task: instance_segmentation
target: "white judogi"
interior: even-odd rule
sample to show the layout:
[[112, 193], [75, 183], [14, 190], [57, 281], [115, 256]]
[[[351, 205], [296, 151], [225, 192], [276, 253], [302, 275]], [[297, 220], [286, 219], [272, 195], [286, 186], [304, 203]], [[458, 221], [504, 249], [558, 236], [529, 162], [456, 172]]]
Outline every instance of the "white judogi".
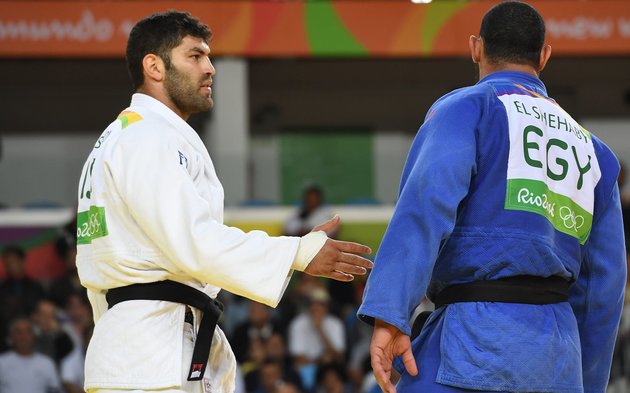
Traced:
[[[77, 265], [82, 284], [87, 287], [96, 323], [86, 357], [85, 389], [180, 389], [185, 382], [184, 371], [190, 367], [191, 342], [183, 336], [185, 305], [160, 301], [126, 301], [108, 310], [104, 295], [108, 289], [132, 284], [171, 280], [187, 284], [215, 297], [221, 288], [271, 306], [277, 306], [294, 268], [302, 271], [326, 241], [325, 233], [311, 234], [302, 239], [293, 237], [271, 237], [260, 231], [245, 232], [223, 225], [223, 190], [206, 149], [196, 132], [182, 119], [158, 100], [143, 94], [134, 94], [130, 106], [102, 134], [85, 164], [79, 186], [78, 245]], [[223, 331], [216, 328], [205, 381], [195, 383], [216, 392], [232, 392], [234, 388], [235, 359]], [[196, 312], [196, 327], [200, 315]]]

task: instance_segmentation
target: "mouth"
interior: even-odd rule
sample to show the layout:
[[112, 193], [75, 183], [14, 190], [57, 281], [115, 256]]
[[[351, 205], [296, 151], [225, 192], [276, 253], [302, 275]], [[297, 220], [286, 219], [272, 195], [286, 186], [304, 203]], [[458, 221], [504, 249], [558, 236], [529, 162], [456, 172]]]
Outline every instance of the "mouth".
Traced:
[[201, 90], [209, 92], [211, 95], [212, 91], [212, 87], [211, 89], [212, 84], [213, 84], [211, 80], [203, 83], [200, 87]]

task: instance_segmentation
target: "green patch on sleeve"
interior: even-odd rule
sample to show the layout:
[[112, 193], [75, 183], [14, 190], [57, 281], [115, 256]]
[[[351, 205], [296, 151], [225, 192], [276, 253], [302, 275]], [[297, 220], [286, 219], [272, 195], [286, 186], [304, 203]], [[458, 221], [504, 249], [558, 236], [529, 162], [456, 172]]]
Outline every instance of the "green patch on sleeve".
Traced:
[[89, 210], [85, 211], [79, 212], [77, 218], [77, 244], [90, 244], [94, 239], [106, 236], [108, 233], [105, 211], [105, 207], [90, 206]]

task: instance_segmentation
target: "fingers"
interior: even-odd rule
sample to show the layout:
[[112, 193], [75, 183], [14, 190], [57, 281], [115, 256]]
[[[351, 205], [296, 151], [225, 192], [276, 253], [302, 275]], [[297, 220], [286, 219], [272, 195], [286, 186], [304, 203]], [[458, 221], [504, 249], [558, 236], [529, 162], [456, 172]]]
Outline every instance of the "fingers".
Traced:
[[305, 273], [315, 276], [325, 277], [345, 282], [354, 280], [354, 275], [365, 275], [368, 269], [373, 268], [373, 263], [369, 260], [361, 256], [350, 253], [353, 251], [371, 253], [370, 248], [359, 244], [350, 242], [338, 241], [332, 239], [328, 239], [323, 246], [304, 270]]
[[313, 228], [312, 232], [320, 231], [324, 231], [327, 235], [331, 235], [338, 227], [340, 223], [340, 218], [337, 214], [334, 217], [327, 221]]
[[364, 275], [367, 273], [367, 269], [363, 267], [359, 266], [357, 266], [354, 264], [350, 264], [342, 262], [340, 262], [335, 265], [335, 269], [340, 272], [349, 274], [354, 275]]
[[358, 243], [343, 241], [335, 240], [335, 245], [340, 251], [345, 252], [359, 254], [371, 254], [372, 252], [371, 248], [367, 246]]
[[[366, 269], [371, 269], [373, 266], [373, 262], [366, 258], [357, 255], [345, 253], [340, 253], [337, 259], [340, 262], [344, 262], [348, 264], [359, 266]], [[366, 273], [361, 273], [364, 274]]]
[[383, 363], [384, 359], [380, 356], [373, 356], [371, 361], [372, 365], [373, 372], [376, 380], [378, 384], [383, 391], [387, 393], [395, 393], [396, 391], [395, 387], [391, 384], [390, 377], [390, 371], [386, 371], [385, 367], [383, 367]]
[[338, 281], [349, 282], [353, 280], [354, 276], [350, 274], [348, 274], [335, 270], [330, 273], [327, 277]]
[[403, 362], [408, 373], [413, 376], [416, 376], [418, 373], [416, 362], [410, 347], [403, 352], [402, 357]]

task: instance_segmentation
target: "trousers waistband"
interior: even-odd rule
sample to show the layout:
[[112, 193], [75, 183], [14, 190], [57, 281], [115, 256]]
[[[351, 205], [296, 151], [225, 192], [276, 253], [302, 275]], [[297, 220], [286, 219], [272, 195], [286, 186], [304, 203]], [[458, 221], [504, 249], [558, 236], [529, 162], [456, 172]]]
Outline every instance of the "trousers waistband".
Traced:
[[214, 331], [223, 310], [223, 304], [196, 289], [181, 283], [168, 280], [153, 283], [137, 284], [111, 289], [105, 294], [109, 309], [121, 302], [131, 300], [158, 300], [184, 304], [202, 311], [203, 315], [200, 322], [199, 331], [195, 341], [191, 365], [188, 375], [188, 381], [202, 380], [208, 360]]

